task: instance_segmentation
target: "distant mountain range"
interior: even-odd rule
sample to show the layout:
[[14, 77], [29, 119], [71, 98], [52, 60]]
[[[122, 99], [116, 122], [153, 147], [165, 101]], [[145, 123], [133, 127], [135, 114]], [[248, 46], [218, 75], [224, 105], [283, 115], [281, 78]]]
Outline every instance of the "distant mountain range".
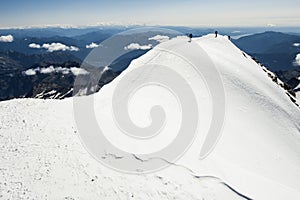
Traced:
[[[129, 29], [126, 27], [121, 27], [101, 28], [97, 28], [87, 28], [83, 29], [77, 28], [64, 29], [60, 28], [32, 29], [14, 29], [0, 30], [0, 35], [13, 35], [15, 41], [11, 42], [0, 42], [0, 80], [1, 84], [0, 93], [0, 100], [22, 97], [49, 98], [61, 98], [71, 96], [70, 90], [72, 89], [74, 80], [74, 74], [62, 74], [58, 73], [44, 74], [36, 74], [36, 76], [26, 76], [23, 72], [29, 69], [41, 68], [50, 66], [66, 68], [76, 67], [79, 68], [83, 60], [93, 49], [86, 47], [91, 44], [97, 45], [106, 39], [120, 32]], [[246, 28], [241, 31], [232, 31], [235, 29], [223, 29], [219, 33], [234, 36], [246, 34], [246, 36], [231, 40], [241, 49], [252, 56], [269, 69], [274, 72], [284, 81], [296, 89], [300, 83], [300, 67], [295, 65], [295, 58], [300, 52], [300, 35], [275, 32], [266, 32], [249, 35]], [[147, 50], [142, 50], [138, 49], [115, 60], [110, 67], [111, 71], [104, 78], [108, 80], [103, 82], [98, 86], [100, 87], [115, 77], [128, 66], [131, 61], [147, 52]], [[163, 33], [157, 32], [150, 32], [146, 34], [136, 34], [132, 36], [139, 43], [144, 45], [149, 44], [154, 46], [159, 43], [156, 41], [149, 41], [149, 38]], [[200, 36], [215, 31], [212, 29], [197, 29], [181, 27], [170, 27], [185, 34], [192, 33], [196, 36]], [[53, 44], [59, 44], [64, 51], [53, 51], [46, 46]], [[173, 37], [177, 35], [169, 34], [168, 36]], [[76, 49], [71, 51], [71, 46]], [[120, 35], [116, 37], [124, 37]]]
[[273, 32], [265, 32], [244, 37], [243, 37], [233, 41], [237, 46], [246, 52], [257, 58], [261, 62], [269, 68], [274, 71], [294, 69], [298, 67], [294, 65], [294, 61], [298, 53], [300, 53], [300, 35], [292, 35], [283, 33]]
[[18, 52], [11, 50], [3, 52], [0, 52], [0, 74], [3, 74], [3, 72], [19, 70], [21, 70], [29, 68], [36, 64], [58, 64], [63, 63], [69, 61], [71, 61], [79, 63], [82, 61], [81, 60], [70, 53], [68, 52], [54, 52], [42, 54], [26, 54]]
[[255, 34], [243, 37], [233, 41], [237, 46], [249, 54], [256, 58], [260, 62], [272, 71], [276, 73], [278, 77], [289, 85], [296, 91], [294, 92], [300, 92], [298, 87], [300, 83], [300, 66], [295, 63], [296, 56], [300, 53], [300, 35], [294, 35], [277, 32], [265, 32], [263, 33]]
[[[25, 70], [21, 68], [19, 69], [10, 69], [9, 73], [2, 73], [5, 72], [3, 69], [0, 75], [0, 83], [1, 87], [0, 94], [0, 100], [5, 100], [15, 98], [29, 97], [34, 98], [39, 98], [43, 99], [47, 98], [56, 99], [61, 99], [73, 96], [73, 87], [76, 76], [88, 76], [88, 74], [82, 73], [80, 70], [80, 63], [72, 62], [66, 62], [59, 64], [52, 64], [40, 63], [32, 66], [32, 68]], [[116, 77], [120, 72], [115, 72], [109, 69], [103, 73], [101, 78], [95, 91], [97, 91], [104, 85], [108, 83]]]

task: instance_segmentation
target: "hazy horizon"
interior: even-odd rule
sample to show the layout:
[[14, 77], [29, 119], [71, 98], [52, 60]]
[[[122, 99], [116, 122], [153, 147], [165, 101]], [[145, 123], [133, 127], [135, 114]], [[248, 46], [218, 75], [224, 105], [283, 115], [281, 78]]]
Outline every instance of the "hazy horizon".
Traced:
[[125, 1], [117, 0], [112, 2], [91, 0], [87, 1], [73, 0], [58, 1], [58, 0], [43, 2], [35, 0], [22, 1], [18, 0], [1, 2], [0, 10], [1, 14], [0, 23], [0, 28], [15, 27], [40, 26], [52, 26], [56, 25], [71, 26], [113, 25], [144, 25], [151, 26], [155, 25], [164, 26], [210, 27], [294, 27], [300, 25], [300, 14], [298, 11], [295, 0], [277, 1], [267, 0], [263, 2], [257, 0], [251, 1], [242, 1], [230, 0], [225, 2], [218, 0], [211, 2], [205, 2], [193, 0], [181, 1], [175, 0], [157, 1], [159, 0], [147, 1], [143, 0], [138, 2], [131, 0]]

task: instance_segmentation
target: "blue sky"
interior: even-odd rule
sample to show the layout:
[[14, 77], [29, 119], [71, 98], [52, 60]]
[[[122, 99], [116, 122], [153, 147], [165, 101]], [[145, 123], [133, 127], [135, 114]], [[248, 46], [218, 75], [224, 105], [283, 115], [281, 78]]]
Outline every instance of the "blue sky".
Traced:
[[203, 1], [201, 0], [150, 0], [112, 0], [108, 1], [96, 0], [44, 0], [10, 0], [1, 2], [0, 11], [0, 27], [28, 26], [37, 25], [52, 25], [56, 24], [69, 25], [92, 25], [104, 23], [129, 24], [164, 25], [203, 26], [265, 26], [269, 25], [286, 26], [300, 26], [299, 0], [287, 0], [283, 1], [271, 0], [226, 0]]

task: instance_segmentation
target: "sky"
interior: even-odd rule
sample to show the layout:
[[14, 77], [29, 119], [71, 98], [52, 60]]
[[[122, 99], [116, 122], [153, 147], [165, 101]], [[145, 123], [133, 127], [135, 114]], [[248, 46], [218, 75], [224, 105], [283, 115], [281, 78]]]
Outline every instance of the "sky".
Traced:
[[246, 26], [300, 26], [299, 0], [233, 0], [216, 0], [212, 1], [206, 0], [109, 0], [48, 0], [9, 0], [0, 2], [0, 27], [44, 26], [47, 25], [60, 25], [83, 26], [109, 24], [132, 25], [130, 24], [151, 25], [163, 25], [186, 26], [202, 27], [219, 26], [227, 27]]

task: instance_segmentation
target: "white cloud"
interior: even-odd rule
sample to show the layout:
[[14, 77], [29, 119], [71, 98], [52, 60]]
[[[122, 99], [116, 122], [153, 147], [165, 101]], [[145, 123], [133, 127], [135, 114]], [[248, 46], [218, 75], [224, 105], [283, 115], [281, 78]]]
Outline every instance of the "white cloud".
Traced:
[[25, 71], [24, 70], [24, 74], [28, 76], [31, 76], [36, 75], [36, 70], [34, 69], [29, 69]]
[[76, 76], [81, 75], [86, 75], [90, 73], [84, 69], [75, 67], [71, 67], [73, 68], [70, 68], [71, 72]]
[[232, 34], [242, 33], [240, 32], [242, 31], [235, 30], [237, 31], [233, 31]]
[[74, 46], [70, 46], [69, 51], [79, 51], [79, 48]]
[[36, 73], [47, 74], [56, 73], [67, 74], [71, 73], [75, 76], [82, 75], [86, 75], [90, 73], [84, 69], [76, 67], [67, 68], [59, 67], [50, 66], [48, 67], [39, 68], [32, 69], [28, 69], [22, 73], [28, 76], [33, 76], [38, 74]]
[[295, 64], [293, 65], [300, 66], [300, 52], [298, 55], [297, 53], [294, 63]]
[[298, 47], [300, 46], [300, 43], [294, 43], [293, 46]]
[[37, 44], [33, 43], [32, 43], [28, 45], [30, 46], [28, 47], [32, 48], [36, 48], [38, 49], [43, 48], [47, 50], [48, 52], [61, 51], [79, 51], [79, 48], [78, 48], [74, 46], [68, 46], [64, 44], [60, 43], [52, 43], [50, 44], [46, 43], [42, 45]]
[[38, 44], [32, 43], [28, 45], [30, 46], [28, 47], [33, 48], [40, 49], [42, 47]]
[[49, 74], [55, 72], [55, 70], [53, 66], [50, 66], [46, 68], [41, 68], [40, 71], [40, 73], [45, 74]]
[[72, 46], [66, 46], [65, 44], [59, 43], [50, 43], [52, 44], [45, 43], [47, 44], [43, 44], [42, 47], [46, 49], [48, 49], [46, 50], [50, 52], [59, 51], [79, 51], [79, 48]]
[[100, 46], [100, 45], [93, 42], [91, 44], [87, 45], [86, 44], [86, 48], [96, 48]]
[[0, 42], [13, 42], [14, 39], [12, 35], [8, 35], [4, 36], [0, 36]]
[[152, 45], [151, 44], [145, 45], [141, 45], [137, 43], [132, 43], [127, 46], [123, 48], [126, 50], [135, 50], [139, 49], [143, 50], [147, 50], [152, 48]]
[[276, 27], [278, 25], [274, 24], [269, 23], [269, 24], [266, 25], [269, 27]]
[[66, 68], [59, 67], [55, 68], [55, 70], [56, 73], [69, 74], [70, 72], [71, 71], [67, 68]]
[[156, 35], [156, 36], [150, 38], [147, 40], [154, 40], [160, 43], [168, 41], [170, 38], [167, 36], [160, 35]]

